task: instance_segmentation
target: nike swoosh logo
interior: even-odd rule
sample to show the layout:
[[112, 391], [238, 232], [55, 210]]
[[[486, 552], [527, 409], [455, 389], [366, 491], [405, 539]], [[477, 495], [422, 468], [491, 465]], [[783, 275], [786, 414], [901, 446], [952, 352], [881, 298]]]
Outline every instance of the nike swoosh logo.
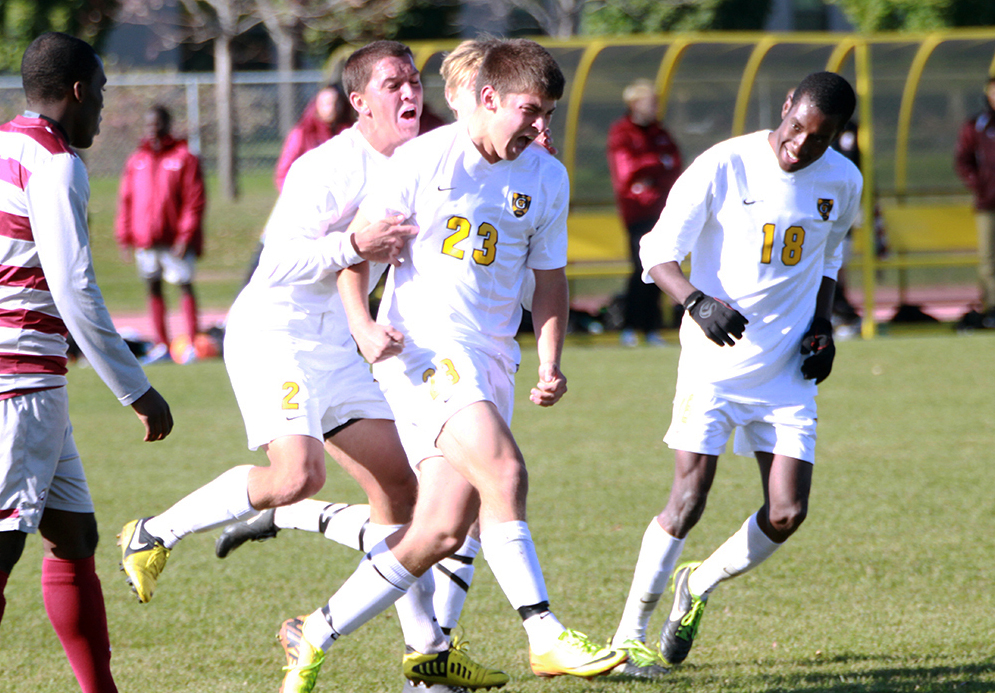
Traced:
[[744, 205], [751, 205], [755, 203], [757, 201], [755, 200], [748, 200], [744, 199], [743, 202]]
[[448, 187], [444, 188], [441, 186], [437, 186], [440, 192], [449, 191], [455, 190], [455, 187]]
[[300, 415], [292, 416], [287, 416], [286, 419], [288, 421], [295, 420], [306, 416], [306, 414], [298, 414]]
[[617, 655], [617, 651], [612, 649], [609, 653], [603, 656], [588, 663], [588, 665], [597, 663], [615, 658]]
[[128, 548], [134, 551], [140, 551], [148, 547], [150, 543], [141, 541], [141, 531], [145, 523], [140, 523], [133, 534]]

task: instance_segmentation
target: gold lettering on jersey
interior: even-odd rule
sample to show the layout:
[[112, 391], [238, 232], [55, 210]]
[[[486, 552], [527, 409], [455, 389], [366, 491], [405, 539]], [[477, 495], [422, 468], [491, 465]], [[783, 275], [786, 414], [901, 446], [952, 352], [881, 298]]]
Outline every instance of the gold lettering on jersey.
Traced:
[[511, 202], [512, 209], [514, 216], [521, 217], [526, 214], [530, 206], [531, 200], [531, 196], [526, 195], [521, 193], [513, 192]]
[[818, 198], [817, 203], [817, 209], [823, 220], [828, 220], [833, 207], [834, 201], [833, 199], [828, 199]]

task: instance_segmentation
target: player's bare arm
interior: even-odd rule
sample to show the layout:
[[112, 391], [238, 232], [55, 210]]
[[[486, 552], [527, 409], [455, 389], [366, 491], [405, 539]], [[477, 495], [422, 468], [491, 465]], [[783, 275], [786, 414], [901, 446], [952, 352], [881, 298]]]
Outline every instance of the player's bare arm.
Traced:
[[708, 338], [719, 346], [734, 346], [737, 340], [742, 338], [748, 320], [740, 313], [723, 301], [706, 295], [691, 284], [687, 279], [678, 263], [672, 261], [654, 266], [649, 273], [658, 287], [683, 305], [686, 311], [701, 328]]
[[150, 387], [145, 393], [130, 405], [133, 409], [145, 428], [144, 442], [152, 442], [162, 440], [170, 433], [173, 427], [173, 421], [168, 403], [154, 388]]
[[539, 379], [537, 385], [531, 389], [530, 400], [535, 404], [546, 407], [554, 405], [567, 392], [567, 381], [560, 368], [561, 357], [569, 311], [569, 292], [565, 269], [560, 268], [553, 270], [534, 270], [536, 285], [532, 307], [533, 322], [537, 340], [537, 349], [540, 363], [538, 371]]
[[369, 267], [366, 261], [340, 271], [337, 281], [338, 290], [345, 310], [350, 330], [364, 358], [370, 363], [375, 363], [400, 353], [404, 345], [403, 335], [392, 327], [376, 323], [370, 314], [368, 301]]
[[404, 216], [394, 215], [371, 223], [359, 212], [351, 223], [347, 231], [351, 236], [351, 242], [358, 253], [364, 260], [399, 265], [398, 257], [409, 239], [419, 231], [416, 226], [403, 224]]

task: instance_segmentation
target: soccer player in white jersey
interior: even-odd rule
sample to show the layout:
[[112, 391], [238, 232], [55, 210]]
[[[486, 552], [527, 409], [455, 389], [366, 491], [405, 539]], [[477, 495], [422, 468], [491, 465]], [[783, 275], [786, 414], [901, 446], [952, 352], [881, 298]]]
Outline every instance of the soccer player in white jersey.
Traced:
[[[370, 515], [369, 506], [327, 502], [309, 499], [295, 504], [265, 511], [249, 520], [228, 525], [216, 541], [216, 555], [223, 558], [247, 541], [262, 541], [276, 537], [280, 529], [295, 529], [322, 533], [328, 538], [341, 544], [364, 551], [372, 546], [366, 533]], [[475, 571], [474, 560], [479, 550], [479, 524], [475, 523], [470, 529], [463, 545], [433, 566], [435, 593], [433, 602], [442, 632], [449, 635], [457, 624]], [[479, 38], [463, 41], [443, 58], [440, 70], [445, 85], [444, 90], [446, 101], [458, 120], [467, 119], [476, 108], [475, 82], [479, 66], [487, 49], [497, 39]], [[523, 288], [523, 305], [529, 309], [534, 289], [534, 274], [529, 270]], [[536, 140], [534, 145], [555, 155], [548, 128]]]
[[392, 269], [377, 323], [371, 320], [363, 293], [368, 280], [365, 264], [342, 270], [338, 283], [352, 332], [392, 405], [409, 460], [420, 467], [419, 495], [412, 524], [370, 550], [355, 572], [324, 606], [305, 618], [297, 666], [287, 670], [283, 691], [311, 692], [326, 654], [338, 637], [352, 632], [401, 596], [431, 566], [459, 546], [479, 510], [483, 553], [503, 590], [522, 617], [529, 638], [533, 671], [540, 676], [567, 674], [590, 677], [612, 669], [626, 654], [598, 646], [585, 636], [565, 628], [550, 611], [546, 590], [526, 520], [526, 466], [509, 428], [519, 351], [514, 338], [521, 314], [520, 290], [528, 267], [536, 271], [533, 313], [540, 359], [539, 381], [530, 394], [533, 403], [551, 407], [566, 393], [566, 380], [558, 367], [567, 317], [566, 226], [569, 186], [562, 164], [529, 146], [545, 128], [565, 84], [562, 73], [549, 53], [533, 41], [497, 41], [486, 53], [477, 77], [477, 106], [470, 118], [428, 133], [399, 149], [375, 191], [365, 200], [353, 224], [358, 226], [390, 209], [420, 226]]
[[[842, 241], [858, 212], [863, 181], [855, 166], [829, 147], [848, 121], [856, 104], [853, 89], [840, 75], [824, 72], [807, 76], [783, 105], [780, 127], [724, 141], [699, 156], [676, 183], [660, 219], [640, 245], [645, 280], [652, 280], [688, 311], [679, 333], [682, 346], [672, 420], [664, 441], [677, 452], [675, 471], [668, 504], [645, 531], [630, 591], [613, 643], [620, 648], [631, 642], [648, 654], [636, 674], [655, 676], [686, 659], [710, 594], [720, 582], [745, 573], [770, 557], [805, 519], [815, 457], [817, 384], [829, 376], [835, 352], [830, 321], [836, 274], [842, 264]], [[764, 503], [736, 533], [703, 562], [680, 565], [674, 575], [674, 603], [660, 636], [660, 658], [645, 643], [646, 626], [682, 551], [686, 536], [701, 516], [720, 456], [733, 429], [737, 429], [735, 451], [755, 455], [761, 472]], [[686, 278], [679, 263], [691, 252], [691, 276]]]
[[123, 405], [130, 405], [144, 425], [146, 441], [162, 440], [174, 426], [167, 403], [151, 386], [134, 356], [114, 328], [95, 280], [90, 251], [87, 209], [90, 188], [86, 169], [75, 149], [89, 148], [98, 132], [106, 78], [101, 61], [90, 45], [66, 34], [50, 32], [37, 37], [24, 52], [20, 68], [28, 111], [0, 127], [0, 280], [0, 560], [0, 620], [5, 610], [4, 587], [23, 550], [27, 534], [39, 532], [43, 538], [42, 591], [47, 614], [84, 693], [113, 693], [117, 690], [110, 669], [110, 649], [103, 595], [93, 561], [98, 537], [94, 509], [68, 414], [66, 338], [71, 333], [92, 367]]
[[[352, 505], [308, 499], [291, 505], [265, 511], [249, 520], [228, 525], [216, 541], [216, 555], [223, 558], [247, 541], [261, 541], [273, 538], [283, 529], [295, 529], [322, 533], [328, 538], [341, 544], [364, 551], [372, 547], [367, 531], [371, 508], [367, 505]], [[435, 612], [444, 633], [448, 635], [457, 624], [474, 572], [474, 560], [479, 550], [479, 531], [471, 529], [464, 544], [433, 567], [435, 586]], [[475, 82], [478, 69], [487, 48], [495, 39], [466, 39], [444, 57], [440, 70], [445, 83], [444, 93], [449, 106], [458, 120], [468, 118], [476, 107]], [[524, 288], [530, 301], [534, 282]]]
[[[393, 223], [391, 218], [354, 228], [348, 226], [371, 185], [381, 179], [383, 166], [399, 145], [417, 136], [422, 100], [420, 79], [408, 47], [393, 41], [377, 41], [357, 50], [346, 62], [342, 79], [359, 119], [356, 125], [294, 161], [266, 228], [265, 243], [258, 268], [231, 308], [226, 328], [225, 361], [245, 423], [250, 449], [265, 448], [270, 466], [237, 466], [156, 516], [128, 522], [121, 533], [122, 564], [141, 602], [148, 602], [172, 548], [187, 534], [205, 531], [255, 514], [258, 510], [291, 504], [315, 494], [325, 482], [325, 451], [361, 484], [370, 501], [371, 522], [366, 530], [372, 546], [410, 520], [417, 483], [399, 441], [390, 410], [351, 337], [336, 287], [336, 271], [364, 260], [392, 262], [413, 228]], [[502, 685], [509, 679], [502, 672], [485, 669], [454, 648], [439, 627], [432, 609], [431, 573], [397, 607], [408, 651], [404, 658], [405, 676], [427, 682], [472, 687]], [[297, 632], [280, 630], [290, 661], [295, 660]], [[435, 672], [414, 671], [419, 665]]]

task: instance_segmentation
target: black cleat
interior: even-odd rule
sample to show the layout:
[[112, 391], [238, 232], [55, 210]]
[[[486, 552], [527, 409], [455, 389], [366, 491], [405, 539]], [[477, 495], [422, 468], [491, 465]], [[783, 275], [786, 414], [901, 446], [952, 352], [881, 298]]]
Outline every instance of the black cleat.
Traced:
[[230, 553], [247, 541], [262, 541], [276, 537], [279, 529], [274, 522], [275, 509], [271, 508], [260, 512], [249, 520], [232, 524], [226, 527], [216, 541], [215, 550], [216, 556], [223, 559]]

